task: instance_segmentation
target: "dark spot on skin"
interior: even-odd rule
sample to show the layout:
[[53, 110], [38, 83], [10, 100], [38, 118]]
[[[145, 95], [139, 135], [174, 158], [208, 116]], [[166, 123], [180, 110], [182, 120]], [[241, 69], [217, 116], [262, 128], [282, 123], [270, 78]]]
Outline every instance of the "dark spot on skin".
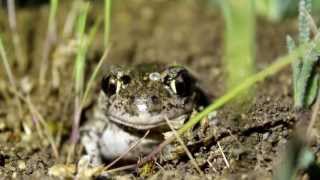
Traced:
[[2, 154], [0, 154], [0, 165], [1, 167], [5, 166], [5, 159], [9, 158], [8, 157]]
[[151, 95], [151, 99], [154, 104], [158, 104], [159, 102], [159, 100], [157, 96], [153, 95], [152, 97]]

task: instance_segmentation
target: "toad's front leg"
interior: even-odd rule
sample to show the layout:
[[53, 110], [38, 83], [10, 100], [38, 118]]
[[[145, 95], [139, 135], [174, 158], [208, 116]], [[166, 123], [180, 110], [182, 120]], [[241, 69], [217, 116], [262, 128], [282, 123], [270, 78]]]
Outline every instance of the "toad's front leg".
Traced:
[[106, 124], [103, 124], [102, 121], [97, 121], [92, 127], [92, 124], [90, 125], [85, 126], [82, 130], [81, 128], [81, 144], [83, 144], [87, 155], [86, 156], [88, 157], [90, 165], [95, 166], [97, 166], [103, 164], [102, 156], [101, 153], [99, 145], [99, 142], [101, 138], [103, 130], [101, 130], [105, 128]]

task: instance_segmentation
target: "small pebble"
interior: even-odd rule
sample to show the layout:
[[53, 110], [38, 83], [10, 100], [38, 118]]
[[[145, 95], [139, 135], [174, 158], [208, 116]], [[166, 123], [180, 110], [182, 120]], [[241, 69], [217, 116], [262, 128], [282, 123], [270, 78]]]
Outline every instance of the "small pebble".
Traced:
[[5, 124], [4, 120], [0, 119], [0, 131], [4, 130], [6, 128], [6, 124]]
[[269, 138], [270, 134], [269, 132], [265, 133], [263, 135], [263, 140], [267, 140]]
[[21, 171], [22, 170], [26, 169], [26, 163], [24, 161], [20, 160], [18, 162], [18, 167]]
[[17, 177], [17, 173], [15, 172], [13, 172], [12, 177], [14, 179], [18, 178]]

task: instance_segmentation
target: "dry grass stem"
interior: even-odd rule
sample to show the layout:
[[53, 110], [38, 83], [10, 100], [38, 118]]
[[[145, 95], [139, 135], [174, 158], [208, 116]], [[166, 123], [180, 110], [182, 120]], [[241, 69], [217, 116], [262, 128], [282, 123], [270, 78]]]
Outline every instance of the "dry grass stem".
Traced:
[[317, 119], [318, 114], [320, 106], [320, 92], [318, 92], [317, 100], [316, 101], [313, 108], [311, 118], [309, 124], [307, 128], [307, 139], [310, 140], [312, 135], [312, 128], [313, 128], [315, 123]]
[[107, 173], [112, 173], [116, 172], [121, 171], [132, 169], [135, 169], [136, 168], [136, 164], [132, 164], [132, 165], [123, 166], [118, 168], [111, 169], [103, 172]]
[[87, 84], [87, 86], [84, 93], [81, 103], [81, 107], [83, 107], [84, 106], [86, 102], [91, 89], [95, 79], [97, 75], [109, 53], [110, 49], [111, 46], [109, 45], [105, 50], [101, 58], [100, 59], [98, 64], [94, 70], [94, 71], [89, 80]]
[[[32, 102], [29, 96], [25, 97], [17, 91], [15, 91], [16, 96], [20, 98], [22, 101], [28, 105], [28, 108], [30, 112], [33, 116], [33, 120], [36, 124], [36, 128], [38, 132], [39, 130], [38, 134], [45, 134], [46, 138], [48, 139], [53, 151], [54, 156], [58, 159], [59, 157], [59, 153], [53, 137], [51, 133], [50, 132], [48, 124], [46, 122], [43, 117], [40, 113], [36, 108]], [[39, 125], [39, 127], [37, 127], [37, 123], [39, 122], [40, 124], [45, 130], [46, 131], [42, 131], [42, 130]]]
[[82, 110], [81, 106], [80, 105], [80, 98], [81, 97], [77, 96], [75, 98], [75, 111], [73, 123], [72, 128], [71, 137], [70, 139], [71, 143], [71, 147], [69, 149], [67, 157], [67, 163], [70, 163], [73, 158], [74, 150], [75, 150], [75, 146], [79, 138], [79, 126]]
[[162, 165], [155, 161], [154, 163], [163, 171], [165, 171], [164, 167]]
[[18, 62], [18, 65], [21, 71], [25, 70], [26, 66], [26, 61], [24, 57], [23, 52], [21, 45], [20, 37], [18, 32], [17, 29], [16, 17], [15, 4], [14, 0], [7, 0], [8, 12], [8, 16], [9, 26], [12, 33], [12, 40], [15, 52], [16, 53], [14, 53]]
[[151, 131], [149, 130], [144, 134], [145, 135], [141, 138], [130, 147], [129, 147], [127, 151], [122, 154], [120, 155], [122, 156], [120, 156], [110, 163], [103, 169], [106, 170], [113, 166], [114, 164], [120, 160], [126, 155], [133, 149], [143, 141], [149, 133]]
[[185, 145], [183, 141], [175, 129], [174, 129], [169, 120], [166, 116], [165, 119], [172, 132], [173, 132], [179, 142], [182, 146], [184, 150], [189, 158], [191, 162], [200, 175], [203, 175], [204, 174], [200, 168], [196, 161], [193, 157], [191, 153], [188, 149], [186, 145]]
[[26, 98], [26, 102], [28, 105], [29, 109], [33, 115], [34, 114], [37, 117], [41, 125], [45, 129], [44, 133], [49, 141], [50, 144], [52, 148], [53, 152], [54, 155], [57, 160], [59, 158], [59, 154], [58, 150], [54, 141], [54, 139], [51, 133], [50, 132], [48, 125], [41, 114], [40, 113], [35, 107], [31, 101], [30, 97], [29, 96]]
[[[5, 50], [4, 47], [1, 37], [0, 38], [0, 55], [2, 59], [5, 69], [7, 75], [10, 83], [12, 87], [14, 92], [15, 92], [19, 91], [16, 89], [18, 89], [17, 87], [15, 78], [13, 74], [7, 58], [7, 55]], [[18, 111], [20, 119], [21, 117], [22, 119], [22, 106], [21, 101], [20, 101], [18, 96], [15, 95], [15, 101]]]
[[208, 165], [210, 166], [215, 173], [219, 173], [218, 172], [211, 162], [208, 160], [207, 161]]
[[50, 51], [53, 45], [56, 40], [56, 22], [55, 18], [57, 9], [58, 0], [51, 0], [49, 16], [49, 19], [47, 33], [43, 48], [41, 63], [39, 75], [39, 82], [40, 86], [43, 86], [45, 83], [46, 76], [49, 64], [49, 60]]
[[219, 142], [217, 142], [218, 148], [219, 146], [219, 151], [220, 151], [223, 157], [225, 163], [228, 169], [229, 167], [230, 169], [230, 165], [223, 151], [222, 147], [221, 147]]
[[64, 38], [70, 37], [72, 33], [79, 10], [78, 3], [79, 5], [79, 0], [74, 0], [72, 4], [71, 10], [70, 11], [66, 17], [66, 20], [64, 24], [62, 36]]

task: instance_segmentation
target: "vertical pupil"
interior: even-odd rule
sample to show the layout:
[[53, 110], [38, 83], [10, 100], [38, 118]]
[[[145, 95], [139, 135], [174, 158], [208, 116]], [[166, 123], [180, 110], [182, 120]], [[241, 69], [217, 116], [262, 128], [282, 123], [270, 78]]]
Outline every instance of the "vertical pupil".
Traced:
[[130, 76], [126, 75], [125, 75], [121, 77], [121, 81], [125, 84], [129, 84], [131, 80]]
[[181, 72], [178, 76], [175, 82], [176, 82], [175, 87], [176, 85], [177, 94], [184, 97], [190, 95], [191, 91], [192, 91], [191, 88], [192, 88], [191, 85], [191, 79], [185, 72]]
[[101, 87], [103, 91], [106, 95], [110, 96], [116, 93], [116, 84], [115, 84], [116, 82], [114, 81], [114, 77], [110, 76], [107, 77], [102, 79], [101, 83]]

